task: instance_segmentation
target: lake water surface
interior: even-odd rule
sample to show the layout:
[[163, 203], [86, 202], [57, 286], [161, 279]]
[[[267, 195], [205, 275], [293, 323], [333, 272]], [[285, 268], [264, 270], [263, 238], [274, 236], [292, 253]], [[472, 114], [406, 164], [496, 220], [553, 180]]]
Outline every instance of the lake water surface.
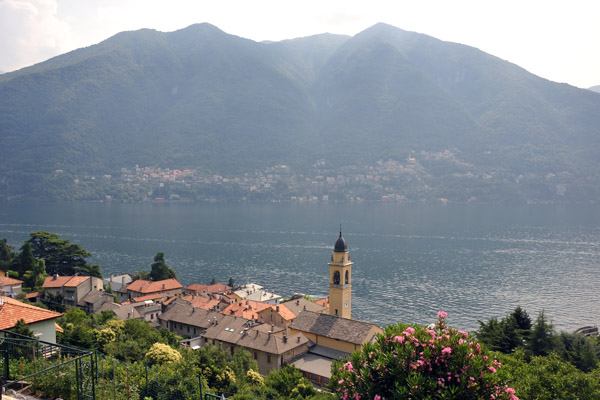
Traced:
[[439, 310], [447, 311], [449, 323], [458, 328], [472, 330], [478, 327], [477, 321], [503, 316], [520, 304], [534, 319], [542, 309], [558, 329], [571, 331], [583, 325], [596, 325], [600, 319], [598, 288], [600, 260], [600, 206], [529, 206], [515, 207], [480, 205], [358, 204], [166, 204], [62, 203], [57, 204], [0, 204], [0, 237], [19, 247], [33, 230], [47, 230], [80, 244], [93, 255], [89, 262], [100, 264], [104, 275], [148, 269], [156, 252], [164, 252], [167, 264], [174, 268], [182, 284], [209, 283], [213, 277], [225, 284], [231, 275], [236, 283], [255, 282], [284, 296], [300, 292], [323, 298], [328, 292], [328, 262], [341, 224], [353, 262], [353, 317], [383, 325], [395, 322], [431, 323]]

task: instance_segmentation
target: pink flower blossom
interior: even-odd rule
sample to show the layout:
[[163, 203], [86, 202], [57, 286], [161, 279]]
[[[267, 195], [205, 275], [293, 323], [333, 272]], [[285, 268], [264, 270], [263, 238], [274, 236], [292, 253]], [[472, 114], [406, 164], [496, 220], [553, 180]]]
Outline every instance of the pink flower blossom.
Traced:
[[447, 355], [451, 354], [452, 350], [450, 347], [444, 347], [442, 350], [442, 355]]
[[447, 313], [443, 311], [439, 311], [437, 315], [438, 319], [439, 318], [445, 319], [447, 317]]
[[382, 400], [382, 397], [381, 396], [376, 394], [377, 395], [375, 395], [373, 400]]
[[406, 335], [413, 335], [415, 332], [414, 328], [410, 327], [408, 327], [408, 329], [407, 327], [403, 333]]
[[491, 366], [490, 365], [489, 369], [492, 373], [496, 373], [497, 370], [493, 367]]

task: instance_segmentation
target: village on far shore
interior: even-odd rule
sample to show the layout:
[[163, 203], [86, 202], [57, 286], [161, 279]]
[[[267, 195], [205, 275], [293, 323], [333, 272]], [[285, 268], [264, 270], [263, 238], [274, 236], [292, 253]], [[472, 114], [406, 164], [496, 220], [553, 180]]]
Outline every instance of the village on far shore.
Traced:
[[[134, 279], [128, 274], [101, 278], [90, 276], [47, 276], [43, 284], [43, 291], [26, 294], [26, 299], [34, 303], [48, 297], [60, 299], [66, 308], [78, 307], [89, 313], [111, 312], [121, 320], [140, 319], [159, 329], [164, 328], [184, 338], [181, 344], [195, 350], [207, 345], [219, 345], [232, 355], [237, 347], [247, 350], [258, 363], [260, 373], [265, 375], [272, 370], [277, 370], [288, 364], [295, 366], [305, 377], [318, 386], [325, 386], [331, 377], [331, 365], [333, 361], [360, 349], [364, 343], [374, 342], [376, 336], [383, 329], [375, 324], [351, 319], [352, 287], [352, 263], [346, 242], [340, 229], [329, 263], [329, 297], [317, 300], [298, 292], [286, 299], [255, 283], [248, 283], [235, 288], [221, 283], [204, 284], [196, 283], [184, 287], [176, 278], [155, 281]], [[55, 321], [63, 314], [18, 301], [13, 298], [21, 293], [23, 281], [0, 275], [0, 330], [12, 330], [21, 319], [28, 325], [37, 339], [56, 344], [56, 332], [63, 330]]]

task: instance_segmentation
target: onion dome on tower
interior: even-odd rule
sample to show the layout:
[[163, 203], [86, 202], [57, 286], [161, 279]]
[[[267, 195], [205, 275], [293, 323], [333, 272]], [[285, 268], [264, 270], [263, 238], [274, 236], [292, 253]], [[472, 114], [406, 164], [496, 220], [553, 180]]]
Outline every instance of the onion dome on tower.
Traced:
[[348, 251], [346, 242], [342, 235], [341, 228], [340, 230], [339, 237], [336, 242], [334, 246], [334, 252], [341, 253], [347, 252]]

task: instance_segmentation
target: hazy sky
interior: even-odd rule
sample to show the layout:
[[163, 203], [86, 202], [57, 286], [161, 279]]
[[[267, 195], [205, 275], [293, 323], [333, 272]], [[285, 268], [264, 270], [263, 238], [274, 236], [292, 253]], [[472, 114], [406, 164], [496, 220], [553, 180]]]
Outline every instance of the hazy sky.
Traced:
[[600, 84], [600, 1], [594, 0], [516, 0], [389, 0], [385, 1], [327, 0], [216, 0], [212, 1], [196, 0], [0, 0], [0, 71], [8, 72], [39, 62], [74, 49], [95, 44], [121, 31], [151, 28], [161, 31], [174, 31], [195, 23], [208, 22], [228, 33], [258, 41], [288, 39], [327, 32], [353, 35], [379, 22], [384, 22], [402, 29], [424, 33], [443, 40], [467, 44], [519, 65], [535, 74], [551, 80], [585, 88]]

